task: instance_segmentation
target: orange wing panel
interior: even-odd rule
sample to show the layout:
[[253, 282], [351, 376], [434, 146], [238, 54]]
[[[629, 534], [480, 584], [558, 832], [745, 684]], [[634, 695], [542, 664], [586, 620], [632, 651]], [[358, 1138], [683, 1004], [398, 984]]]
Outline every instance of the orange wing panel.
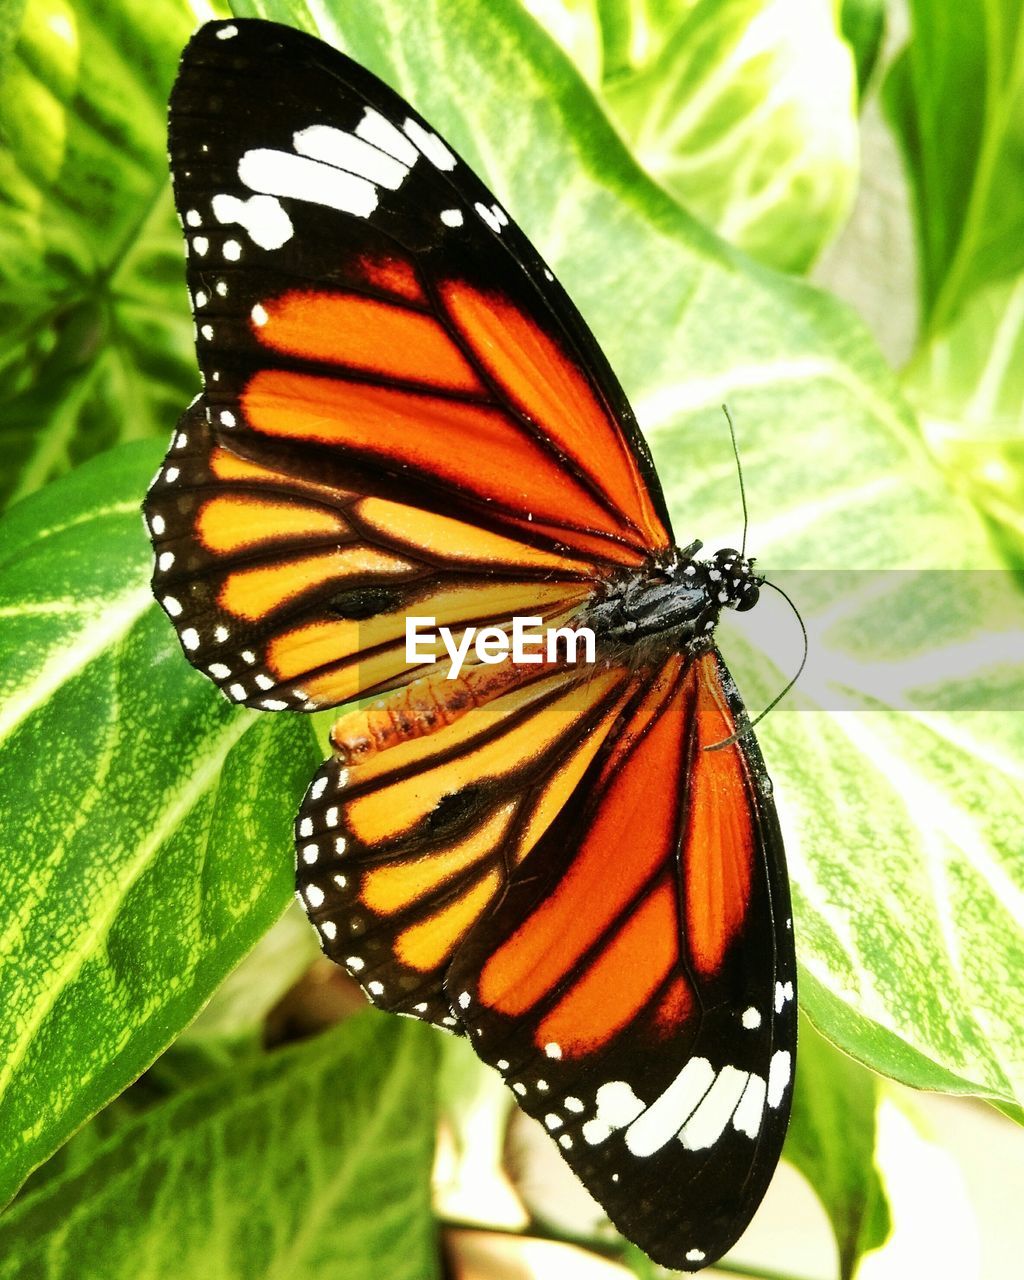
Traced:
[[330, 362], [386, 378], [423, 383], [450, 390], [483, 394], [485, 390], [471, 366], [435, 318], [399, 305], [355, 294], [291, 291], [263, 304], [257, 332], [260, 342], [271, 349], [305, 359]]
[[492, 870], [473, 888], [464, 892], [449, 905], [421, 922], [411, 926], [398, 936], [395, 946], [395, 955], [408, 968], [424, 973], [433, 970], [445, 960], [468, 929], [474, 923], [496, 894], [501, 883], [498, 870]]
[[[507, 1015], [521, 1015], [552, 989], [591, 947], [670, 855], [676, 837], [679, 765], [684, 738], [684, 701], [677, 697], [671, 702], [612, 779], [589, 826], [577, 856], [548, 897], [487, 961], [480, 978], [480, 997], [487, 1006]], [[623, 846], [623, 835], [628, 832], [628, 847]]]
[[568, 522], [614, 534], [623, 532], [614, 516], [584, 492], [553, 456], [520, 431], [499, 410], [396, 389], [285, 371], [261, 370], [253, 376], [241, 398], [246, 417], [255, 430], [269, 436], [345, 447], [391, 468], [408, 468], [516, 513], [529, 512], [557, 524]]
[[714, 657], [708, 655], [699, 660], [695, 745], [691, 768], [688, 815], [682, 853], [686, 891], [687, 940], [691, 959], [699, 974], [714, 974], [721, 966], [726, 950], [743, 925], [751, 890], [755, 844], [752, 810], [748, 799], [746, 770], [738, 743], [713, 752], [703, 749], [729, 737], [736, 729], [719, 682]]
[[630, 520], [651, 548], [668, 546], [668, 536], [652, 506], [647, 489], [629, 450], [589, 383], [562, 349], [505, 297], [476, 289], [461, 280], [445, 283], [441, 293], [447, 309], [473, 349], [474, 356], [501, 387], [504, 394], [592, 479]]
[[347, 582], [416, 573], [417, 565], [373, 548], [355, 545], [284, 561], [272, 565], [236, 570], [226, 576], [218, 597], [221, 607], [238, 617], [257, 621], [286, 602], [331, 581], [342, 588]]
[[197, 514], [195, 530], [202, 545], [209, 551], [222, 554], [234, 552], [277, 541], [335, 536], [339, 539], [351, 537], [351, 529], [345, 520], [337, 513], [299, 503], [267, 500], [256, 494], [225, 494], [205, 501]]
[[634, 1018], [660, 986], [679, 957], [680, 926], [675, 888], [667, 875], [627, 920], [584, 973], [539, 1024], [534, 1033], [534, 1043], [541, 1051], [549, 1042], [557, 1043], [565, 1060], [597, 1050]]

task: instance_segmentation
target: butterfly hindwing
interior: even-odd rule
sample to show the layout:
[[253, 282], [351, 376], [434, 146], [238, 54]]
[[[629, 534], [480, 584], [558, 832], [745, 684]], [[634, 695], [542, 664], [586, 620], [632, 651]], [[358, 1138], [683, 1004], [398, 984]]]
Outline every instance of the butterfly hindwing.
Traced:
[[[537, 670], [532, 680], [505, 664], [512, 678], [508, 691], [424, 736], [405, 740], [357, 764], [335, 757], [327, 761], [314, 779], [297, 817], [298, 889], [327, 954], [345, 967], [377, 1005], [455, 1028], [460, 1024], [442, 989], [453, 958], [470, 930], [494, 908], [519, 870], [534, 878], [533, 850], [567, 802], [615, 724], [637, 681], [628, 672], [615, 668], [583, 681], [571, 669]], [[402, 692], [408, 712], [453, 697], [442, 674]]]
[[760, 755], [747, 738], [709, 752], [732, 733], [741, 705], [720, 659], [712, 652], [689, 664], [678, 659], [653, 683], [610, 748], [533, 853], [546, 878], [514, 880], [499, 907], [475, 928], [453, 960], [446, 984], [449, 1003], [482, 1057], [502, 1071], [522, 1107], [546, 1126], [564, 1156], [624, 1233], [665, 1265], [698, 1270], [730, 1247], [759, 1202], [778, 1160], [788, 1118], [796, 1047], [795, 968], [789, 900], [777, 821]]

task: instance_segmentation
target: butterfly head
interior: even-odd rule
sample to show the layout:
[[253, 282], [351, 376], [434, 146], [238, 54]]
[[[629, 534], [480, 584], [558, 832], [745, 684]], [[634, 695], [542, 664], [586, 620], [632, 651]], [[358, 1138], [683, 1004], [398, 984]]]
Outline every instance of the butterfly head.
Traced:
[[732, 548], [722, 548], [704, 566], [710, 587], [723, 608], [731, 608], [739, 612], [747, 611], [756, 605], [764, 578], [754, 572], [754, 558], [748, 558]]

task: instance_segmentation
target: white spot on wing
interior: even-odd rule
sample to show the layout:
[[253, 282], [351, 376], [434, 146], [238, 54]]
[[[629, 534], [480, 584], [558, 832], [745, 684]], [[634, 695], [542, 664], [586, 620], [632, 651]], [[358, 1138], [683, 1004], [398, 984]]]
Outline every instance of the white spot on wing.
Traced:
[[324, 892], [316, 885], [311, 885], [306, 886], [305, 893], [305, 897], [306, 901], [310, 907], [315, 908], [321, 906], [324, 901]]
[[160, 535], [164, 533], [166, 525], [164, 519], [161, 515], [155, 514], [150, 521], [150, 526], [153, 534]]
[[362, 971], [365, 966], [365, 962], [361, 957], [353, 955], [346, 958], [344, 963], [347, 968], [356, 973]]
[[410, 167], [415, 164], [419, 153], [409, 140], [390, 122], [373, 108], [367, 107], [364, 112], [364, 116], [355, 129], [356, 136], [370, 143]]
[[328, 920], [320, 923], [320, 929], [324, 937], [331, 941], [336, 938], [337, 930], [336, 924], [332, 921]]
[[732, 1118], [747, 1084], [748, 1073], [726, 1064], [721, 1070], [712, 1085], [679, 1133], [679, 1138], [688, 1150], [704, 1150], [714, 1145]]
[[627, 1082], [613, 1081], [600, 1086], [596, 1094], [596, 1103], [597, 1117], [606, 1124], [614, 1128], [622, 1128], [633, 1122], [644, 1111], [644, 1105]]
[[455, 166], [455, 156], [437, 135], [425, 129], [415, 120], [409, 118], [402, 124], [403, 131], [434, 166], [442, 171], [451, 171]]
[[237, 240], [229, 239], [223, 244], [223, 253], [225, 258], [232, 261], [236, 261], [240, 259], [241, 255], [241, 246]]
[[251, 318], [254, 324], [261, 327], [266, 324], [269, 318], [267, 311], [261, 304], [255, 304], [251, 311]]
[[230, 39], [237, 35], [238, 31], [237, 26], [230, 24], [217, 30], [216, 37], [221, 40]]
[[326, 125], [314, 125], [295, 133], [293, 140], [296, 151], [300, 154], [350, 172], [375, 184], [396, 191], [408, 175], [409, 166], [356, 135]]
[[544, 1050], [545, 1054], [550, 1058], [555, 1059], [560, 1059], [562, 1055], [561, 1046], [554, 1042], [550, 1042], [545, 1045]]
[[181, 615], [183, 611], [181, 604], [175, 597], [169, 596], [164, 596], [162, 602], [164, 607], [168, 614], [173, 617], [177, 617]]
[[455, 228], [462, 226], [464, 222], [464, 217], [462, 211], [456, 208], [443, 210], [439, 216], [443, 224], [450, 227]]
[[327, 786], [327, 777], [325, 775], [316, 779], [313, 783], [311, 789], [311, 796], [314, 800], [320, 798]]
[[667, 1088], [626, 1131], [626, 1146], [636, 1156], [647, 1156], [661, 1149], [679, 1130], [689, 1117], [714, 1081], [715, 1072], [707, 1058], [697, 1057], [690, 1059]]
[[476, 202], [474, 208], [481, 218], [496, 234], [500, 232], [503, 226], [508, 225], [508, 217], [497, 204], [489, 207], [480, 202]]
[[376, 186], [364, 178], [308, 157], [264, 148], [246, 151], [238, 164], [239, 179], [252, 190], [267, 195], [287, 197], [325, 206], [360, 217], [368, 217], [377, 207], [378, 199]]
[[739, 1103], [732, 1117], [733, 1128], [745, 1134], [752, 1139], [756, 1137], [760, 1127], [766, 1093], [766, 1084], [763, 1078], [755, 1073], [751, 1073]]
[[313, 832], [313, 824], [311, 818], [307, 816], [301, 819], [298, 830], [300, 837], [309, 837]]
[[181, 640], [186, 649], [193, 651], [198, 649], [200, 643], [198, 633], [195, 628], [187, 628], [180, 633]]
[[767, 1097], [768, 1105], [772, 1108], [778, 1107], [782, 1101], [791, 1076], [791, 1054], [783, 1049], [774, 1053], [770, 1063], [767, 1087]]
[[757, 1009], [751, 1006], [744, 1011], [741, 1017], [741, 1021], [744, 1028], [752, 1030], [758, 1028], [761, 1024], [761, 1015]]
[[699, 1249], [694, 1248], [689, 1250], [688, 1250], [685, 1256], [686, 1260], [696, 1262], [703, 1261], [706, 1255], [705, 1252]]
[[228, 678], [231, 674], [231, 670], [223, 663], [216, 662], [211, 664], [208, 668], [209, 673], [216, 679], [223, 679]]

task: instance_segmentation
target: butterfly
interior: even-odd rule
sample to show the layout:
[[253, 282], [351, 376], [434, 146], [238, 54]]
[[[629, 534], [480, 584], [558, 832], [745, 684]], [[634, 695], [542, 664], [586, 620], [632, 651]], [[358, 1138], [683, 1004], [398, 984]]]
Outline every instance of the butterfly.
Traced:
[[[677, 546], [652, 460], [621, 387], [573, 303], [495, 197], [411, 107], [366, 70], [313, 37], [264, 21], [209, 22], [187, 45], [170, 103], [170, 151], [175, 200], [184, 231], [203, 391], [183, 415], [144, 506], [155, 554], [154, 590], [190, 662], [240, 705], [306, 713], [374, 696], [335, 722], [332, 754], [313, 779], [296, 820], [297, 890], [328, 956], [347, 969], [375, 1005], [460, 1033], [505, 1080], [624, 1235], [661, 1263], [692, 1272], [719, 1258], [746, 1227], [774, 1172], [787, 1126], [796, 1050], [795, 959], [782, 841], [765, 766], [713, 637], [722, 608], [750, 608], [762, 583], [744, 554]], [[595, 662], [571, 664], [566, 655], [470, 655], [460, 675], [406, 661], [408, 619], [506, 634], [513, 617], [556, 629], [587, 625], [596, 639]]]

